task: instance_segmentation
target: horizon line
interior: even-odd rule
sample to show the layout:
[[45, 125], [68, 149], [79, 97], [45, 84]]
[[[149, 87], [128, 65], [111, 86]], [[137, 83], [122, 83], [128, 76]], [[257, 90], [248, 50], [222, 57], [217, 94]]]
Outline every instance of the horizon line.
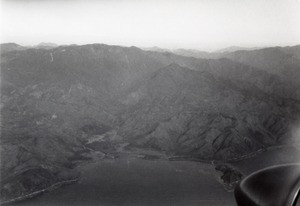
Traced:
[[232, 48], [236, 47], [242, 49], [240, 50], [246, 49], [250, 49], [257, 50], [265, 48], [271, 48], [280, 47], [282, 48], [287, 47], [291, 47], [300, 46], [300, 43], [295, 44], [275, 45], [271, 45], [251, 46], [231, 45], [231, 46], [220, 47], [217, 49], [209, 49], [191, 48], [183, 47], [173, 48], [161, 47], [156, 45], [152, 46], [144, 46], [130, 45], [112, 44], [100, 42], [88, 43], [81, 43], [83, 44], [73, 43], [60, 44], [53, 42], [48, 42], [44, 41], [36, 44], [27, 45], [18, 43], [17, 42], [13, 42], [9, 41], [11, 42], [0, 42], [0, 45], [7, 44], [16, 44], [23, 47], [35, 47], [41, 44], [49, 44], [58, 45], [54, 47], [65, 46], [70, 46], [74, 45], [79, 46], [91, 45], [96, 44], [100, 44], [110, 46], [115, 46], [126, 47], [130, 48], [131, 47], [135, 47], [139, 48], [143, 50], [156, 48], [157, 49], [166, 50], [166, 52], [170, 51], [170, 52], [183, 49], [184, 50], [196, 51], [203, 52], [213, 53], [218, 51]]

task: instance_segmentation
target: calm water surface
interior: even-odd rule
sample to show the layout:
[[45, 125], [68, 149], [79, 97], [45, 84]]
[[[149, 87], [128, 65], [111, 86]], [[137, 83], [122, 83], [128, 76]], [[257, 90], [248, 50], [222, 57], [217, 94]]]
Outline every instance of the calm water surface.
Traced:
[[225, 191], [220, 183], [216, 181], [216, 175], [213, 167], [210, 164], [185, 161], [173, 161], [161, 160], [153, 161], [127, 157], [115, 160], [104, 160], [79, 166], [82, 176], [80, 181], [75, 184], [65, 186], [51, 192], [42, 195], [36, 198], [18, 203], [15, 205], [38, 206], [67, 206], [72, 205], [76, 206], [117, 205], [137, 205], [141, 206], [146, 205], [180, 205], [184, 206], [193, 205], [206, 205], [211, 206], [222, 205], [235, 206], [235, 202], [233, 193]]

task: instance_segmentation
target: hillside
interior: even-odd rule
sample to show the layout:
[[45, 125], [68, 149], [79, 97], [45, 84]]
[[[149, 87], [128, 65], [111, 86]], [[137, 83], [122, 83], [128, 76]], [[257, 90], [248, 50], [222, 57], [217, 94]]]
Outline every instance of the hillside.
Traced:
[[[299, 74], [298, 48], [269, 48], [255, 51], [239, 51], [210, 59], [187, 57], [174, 54], [145, 51], [135, 47], [110, 46], [101, 44], [78, 46], [74, 45], [43, 49], [35, 48], [20, 49], [17, 45], [1, 45], [1, 198], [8, 199], [25, 194], [62, 180], [72, 179], [79, 175], [74, 168], [78, 160], [88, 159], [88, 152], [92, 147], [106, 154], [116, 150], [120, 144], [126, 144], [128, 148], [152, 149], [167, 153], [169, 157], [178, 156], [209, 160], [227, 160], [254, 152], [262, 148], [284, 144], [292, 144], [299, 141], [292, 133], [298, 125], [300, 115]], [[102, 139], [91, 146], [91, 140]]]

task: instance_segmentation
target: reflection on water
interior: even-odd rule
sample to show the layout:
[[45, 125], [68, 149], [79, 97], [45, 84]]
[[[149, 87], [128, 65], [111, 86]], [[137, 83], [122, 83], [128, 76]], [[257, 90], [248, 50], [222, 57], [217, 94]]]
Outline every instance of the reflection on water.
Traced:
[[106, 160], [79, 166], [83, 176], [80, 181], [76, 184], [66, 186], [36, 198], [16, 204], [16, 205], [37, 206], [64, 206], [73, 205], [77, 206], [86, 205], [181, 205], [226, 205], [234, 206], [235, 202], [233, 194], [224, 190], [222, 185], [216, 181], [215, 172], [214, 168], [210, 164], [184, 161], [178, 161], [156, 160], [155, 161], [130, 158], [122, 158], [115, 160]]

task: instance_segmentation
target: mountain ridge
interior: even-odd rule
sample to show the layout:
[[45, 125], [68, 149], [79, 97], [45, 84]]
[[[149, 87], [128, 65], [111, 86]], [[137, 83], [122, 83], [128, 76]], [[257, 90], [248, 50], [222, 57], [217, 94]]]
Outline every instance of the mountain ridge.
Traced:
[[[300, 114], [300, 98], [296, 75], [285, 75], [285, 68], [297, 71], [300, 65], [298, 61], [290, 62], [291, 58], [298, 55], [298, 47], [257, 50], [232, 53], [216, 58], [200, 58], [180, 56], [176, 54], [145, 51], [136, 47], [111, 46], [102, 44], [61, 46], [48, 49], [36, 48], [20, 49], [14, 44], [7, 51], [1, 49], [1, 163], [1, 196], [9, 198], [24, 194], [61, 180], [70, 179], [77, 175], [74, 169], [76, 160], [89, 157], [90, 139], [105, 139], [96, 142], [92, 148], [97, 149], [101, 152], [114, 154], [119, 144], [126, 144], [128, 148], [152, 149], [166, 153], [171, 157], [175, 155], [199, 159], [224, 161], [265, 148], [276, 145], [297, 143], [298, 137], [293, 136], [293, 131], [298, 125]], [[271, 71], [267, 70], [268, 60], [274, 59], [281, 64], [272, 63]], [[249, 59], [263, 55], [256, 63]], [[281, 50], [287, 50], [286, 55]]]

